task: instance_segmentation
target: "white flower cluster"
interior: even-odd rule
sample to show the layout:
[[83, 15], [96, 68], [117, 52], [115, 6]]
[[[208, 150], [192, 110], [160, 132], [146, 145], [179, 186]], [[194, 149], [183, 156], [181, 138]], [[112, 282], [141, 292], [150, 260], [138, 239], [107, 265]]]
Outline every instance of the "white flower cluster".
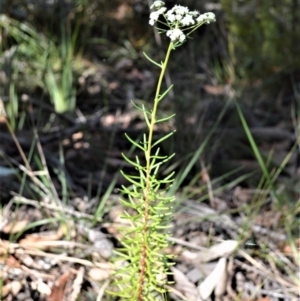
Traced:
[[215, 14], [211, 12], [207, 12], [209, 13], [205, 13], [201, 15], [197, 18], [197, 21], [200, 23], [205, 23], [209, 24], [210, 22], [214, 22], [216, 21]]
[[150, 17], [150, 19], [149, 24], [153, 26], [154, 24], [158, 19], [160, 15], [164, 13], [167, 9], [166, 7], [162, 7], [157, 10], [153, 12], [151, 12]]
[[150, 16], [149, 24], [153, 26], [158, 20], [160, 15], [163, 15], [167, 23], [170, 28], [167, 32], [167, 36], [174, 42], [181, 42], [181, 43], [185, 40], [186, 36], [180, 28], [191, 26], [193, 27], [199, 25], [216, 21], [214, 13], [210, 12], [201, 15], [198, 11], [191, 11], [186, 7], [180, 5], [176, 5], [171, 9], [167, 11], [164, 1], [155, 1], [150, 7], [153, 11]]
[[193, 16], [198, 16], [199, 14], [197, 11], [189, 12], [189, 9], [186, 7], [179, 5], [175, 5], [173, 8], [166, 13], [166, 19], [171, 23], [172, 23], [176, 22], [178, 26], [185, 26], [194, 25], [196, 22]]
[[186, 38], [184, 33], [179, 28], [175, 28], [175, 29], [168, 30], [166, 34], [172, 41], [177, 41], [184, 42], [185, 38]]

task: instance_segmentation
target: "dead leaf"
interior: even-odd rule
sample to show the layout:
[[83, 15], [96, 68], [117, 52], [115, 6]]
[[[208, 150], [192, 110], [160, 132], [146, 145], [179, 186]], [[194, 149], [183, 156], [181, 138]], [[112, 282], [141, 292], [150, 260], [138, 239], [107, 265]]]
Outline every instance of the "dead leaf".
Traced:
[[206, 93], [213, 95], [222, 95], [226, 92], [225, 91], [224, 87], [219, 85], [218, 86], [214, 85], [216, 86], [210, 85], [203, 85], [203, 89], [204, 89]]
[[21, 291], [22, 287], [22, 285], [20, 281], [13, 281], [10, 283], [11, 287], [11, 293], [13, 296], [17, 296], [20, 291]]
[[11, 222], [7, 224], [3, 227], [2, 232], [6, 233], [7, 234], [13, 234], [18, 233], [24, 230], [27, 225], [28, 225], [29, 221], [27, 220], [23, 220], [21, 221], [17, 221]]
[[255, 192], [251, 189], [242, 188], [239, 186], [237, 186], [234, 190], [233, 194], [233, 198], [236, 203], [236, 205], [238, 205], [246, 203], [246, 204], [250, 202], [251, 201], [253, 197]]
[[[296, 254], [294, 252], [294, 247], [290, 244], [289, 243], [285, 244], [282, 248], [282, 252], [287, 256], [295, 256]], [[300, 238], [298, 239], [296, 239], [294, 243], [295, 243], [296, 250], [298, 251], [298, 256], [300, 256]]]
[[[22, 288], [22, 286], [21, 282], [16, 280], [17, 281], [12, 281], [8, 283], [3, 286], [2, 285], [1, 292], [1, 297], [4, 298], [9, 294], [11, 294], [13, 296], [19, 295], [18, 294]], [[2, 299], [0, 300], [5, 300], [3, 299]]]
[[255, 218], [255, 224], [258, 225], [265, 227], [269, 229], [275, 229], [280, 222], [280, 220], [282, 217], [282, 212], [278, 211], [277, 212], [273, 211], [266, 211], [259, 213]]
[[4, 298], [11, 292], [11, 283], [6, 283], [8, 284], [3, 285], [1, 291], [1, 297]]
[[41, 242], [54, 241], [59, 240], [63, 237], [64, 233], [64, 229], [61, 227], [60, 227], [57, 232], [52, 231], [39, 233], [32, 234], [26, 235], [26, 237], [24, 239], [20, 240], [19, 244], [22, 246], [32, 247], [47, 248], [47, 244], [43, 244], [43, 243], [38, 246], [38, 243]]
[[21, 267], [20, 263], [16, 258], [11, 255], [9, 255], [6, 260], [5, 262], [8, 267], [11, 268], [19, 268]]
[[187, 276], [178, 269], [174, 267], [171, 267], [171, 272], [172, 270], [175, 282], [175, 288], [181, 293], [190, 301], [197, 301], [199, 297], [196, 286], [187, 278]]
[[25, 253], [23, 254], [18, 256], [19, 259], [22, 263], [23, 264], [27, 267], [29, 268], [33, 268], [35, 266], [35, 262], [33, 258]]
[[[227, 262], [225, 258], [220, 258], [215, 268], [206, 278], [198, 287], [198, 290], [202, 299], [207, 300], [210, 296], [217, 286], [219, 282], [225, 279], [224, 275], [226, 271]], [[219, 291], [220, 293], [220, 289], [219, 287]]]
[[238, 245], [238, 242], [234, 240], [228, 240], [224, 241], [219, 244], [213, 246], [208, 249], [210, 250], [208, 250], [211, 255], [210, 256], [211, 260], [215, 259], [222, 256], [227, 256], [231, 254], [235, 250]]
[[71, 273], [68, 271], [65, 273], [56, 281], [51, 290], [51, 294], [47, 297], [48, 301], [63, 301], [64, 297], [64, 293], [66, 285], [69, 280], [71, 276]]
[[36, 290], [40, 293], [47, 296], [51, 294], [51, 288], [45, 283], [40, 280], [37, 284]]
[[84, 267], [80, 267], [78, 271], [77, 270], [77, 275], [73, 283], [72, 289], [72, 293], [70, 297], [70, 301], [76, 301], [80, 293], [83, 281], [84, 271]]
[[105, 280], [109, 278], [111, 274], [111, 270], [96, 268], [91, 268], [88, 273], [88, 275], [92, 280], [97, 281], [101, 281]]
[[220, 296], [224, 295], [226, 291], [228, 275], [228, 271], [226, 267], [227, 267], [227, 263], [226, 261], [226, 266], [222, 273], [221, 272], [220, 277], [215, 289], [215, 296]]
[[208, 262], [216, 259], [221, 257], [225, 257], [229, 255], [235, 250], [238, 245], [238, 242], [234, 240], [226, 240], [219, 244], [213, 246], [208, 249], [205, 249], [200, 251], [195, 254], [188, 251], [183, 251], [182, 256], [186, 258], [190, 263], [194, 263], [198, 264], [201, 262]]

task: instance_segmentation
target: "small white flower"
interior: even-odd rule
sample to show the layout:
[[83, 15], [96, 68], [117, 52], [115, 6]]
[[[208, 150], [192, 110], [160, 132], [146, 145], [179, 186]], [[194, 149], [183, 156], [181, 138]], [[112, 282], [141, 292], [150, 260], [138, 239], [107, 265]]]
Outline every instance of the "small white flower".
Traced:
[[150, 9], [154, 9], [157, 10], [164, 6], [166, 4], [162, 1], [155, 1], [150, 7]]
[[211, 22], [215, 22], [216, 21], [215, 14], [211, 12], [207, 12], [209, 13], [206, 13], [202, 15], [201, 15], [197, 18], [197, 22], [199, 23], [204, 22], [208, 24]]
[[166, 13], [166, 16], [173, 15], [174, 15], [174, 12], [172, 10], [168, 10]]
[[172, 23], [174, 22], [176, 18], [174, 14], [167, 14], [167, 20]]
[[193, 18], [190, 14], [186, 14], [188, 15], [184, 16], [180, 23], [181, 25], [186, 26], [192, 25], [196, 23], [195, 22]]
[[161, 7], [159, 10], [152, 12], [151, 11], [150, 17], [149, 24], [153, 26], [156, 21], [158, 20], [159, 16], [165, 12], [166, 10], [166, 8], [165, 7]]
[[196, 11], [190, 11], [189, 14], [193, 17], [195, 18], [199, 16], [200, 13], [199, 12], [195, 10]]
[[151, 12], [150, 17], [150, 19], [149, 24], [153, 25], [158, 19], [160, 15], [161, 14], [157, 11], [153, 12]]
[[166, 7], [162, 7], [157, 11], [160, 15], [161, 14], [166, 13], [164, 12], [168, 9]]
[[205, 16], [204, 15], [200, 15], [196, 20], [199, 24], [200, 23], [204, 21], [205, 21]]
[[173, 42], [177, 42], [178, 41], [183, 42], [185, 39], [186, 38], [184, 34], [179, 28], [175, 28], [175, 29], [168, 30], [166, 34]]
[[215, 22], [216, 20], [215, 14], [211, 12], [206, 13], [204, 14], [206, 18], [207, 21], [211, 22]]
[[172, 9], [172, 11], [176, 13], [177, 14], [181, 15], [188, 14], [189, 10], [188, 8], [180, 5], [175, 5]]
[[182, 15], [178, 14], [177, 13], [175, 17], [177, 21], [181, 21], [183, 17]]

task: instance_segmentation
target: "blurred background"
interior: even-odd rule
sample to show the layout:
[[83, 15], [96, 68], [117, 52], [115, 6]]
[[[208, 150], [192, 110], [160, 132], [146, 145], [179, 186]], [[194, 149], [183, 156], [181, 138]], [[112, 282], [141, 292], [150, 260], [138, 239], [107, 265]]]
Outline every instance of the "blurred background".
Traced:
[[[96, 184], [101, 173], [103, 185], [107, 187], [121, 160], [120, 153], [129, 147], [122, 132], [129, 131], [137, 139], [145, 128], [140, 115], [134, 110], [131, 101], [151, 105], [159, 70], [145, 59], [143, 51], [156, 61], [162, 61], [168, 44], [167, 39], [148, 24], [150, 1], [128, 0], [95, 1], [91, 0], [64, 1], [2, 0], [0, 6], [1, 17], [0, 22], [0, 89], [1, 101], [5, 108], [8, 120], [26, 153], [31, 147], [33, 122], [41, 136], [42, 143], [47, 151], [57, 153], [59, 143], [63, 143], [65, 163], [84, 189], [83, 178], [89, 179], [93, 173]], [[200, 146], [204, 147], [185, 182], [189, 182], [194, 175], [202, 172], [201, 159], [213, 177], [223, 175], [233, 170], [240, 170], [229, 177], [230, 181], [239, 175], [254, 171], [259, 172], [242, 181], [245, 186], [257, 185], [260, 176], [259, 167], [248, 142], [233, 101], [239, 102], [248, 125], [264, 158], [269, 158], [270, 167], [279, 166], [290, 151], [299, 134], [300, 36], [300, 9], [298, 0], [273, 1], [192, 1], [186, 0], [175, 3], [195, 8], [201, 12], [211, 11], [216, 14], [217, 22], [209, 26], [203, 25], [184, 46], [173, 52], [166, 78], [165, 87], [173, 83], [175, 87], [162, 104], [161, 115], [176, 112], [174, 123], [161, 126], [157, 135], [176, 128], [177, 134], [164, 145], [164, 152], [177, 154], [169, 169], [177, 170], [187, 165]], [[296, 149], [282, 172], [285, 179], [293, 181], [299, 174], [299, 157]], [[1, 145], [7, 155], [18, 156], [5, 127], [1, 122]], [[172, 7], [175, 1], [166, 1], [166, 5]], [[97, 191], [97, 185], [91, 185], [93, 192]], [[86, 167], [84, 175], [80, 163]]]

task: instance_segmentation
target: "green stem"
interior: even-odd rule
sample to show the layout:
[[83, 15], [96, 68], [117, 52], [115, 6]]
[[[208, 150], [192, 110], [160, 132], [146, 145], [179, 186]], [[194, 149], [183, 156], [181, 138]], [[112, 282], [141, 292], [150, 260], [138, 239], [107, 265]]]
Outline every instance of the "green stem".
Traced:
[[151, 121], [149, 131], [148, 141], [146, 157], [147, 163], [147, 177], [150, 173], [150, 169], [149, 171], [150, 163], [151, 149], [152, 145], [152, 141], [154, 129], [154, 125], [156, 121], [156, 115], [159, 101], [159, 97], [163, 78], [166, 70], [171, 51], [173, 48], [173, 44], [174, 43], [170, 42], [165, 59], [164, 64], [163, 62], [162, 68], [158, 82], [157, 86], [156, 93], [154, 100], [154, 104], [151, 116]]
[[146, 268], [146, 263], [148, 247], [148, 234], [149, 212], [149, 199], [151, 183], [151, 171], [150, 166], [151, 160], [152, 140], [153, 138], [154, 126], [156, 122], [156, 115], [158, 106], [161, 87], [164, 75], [166, 70], [170, 55], [173, 46], [172, 42], [170, 42], [162, 68], [159, 78], [155, 95], [152, 113], [151, 114], [151, 120], [149, 128], [147, 147], [147, 150], [145, 154], [146, 158], [146, 185], [144, 193], [145, 202], [144, 217], [144, 224], [142, 232], [143, 240], [142, 247], [141, 260], [140, 262], [141, 264], [139, 282], [138, 297], [137, 301], [143, 301], [143, 289], [145, 280]]

